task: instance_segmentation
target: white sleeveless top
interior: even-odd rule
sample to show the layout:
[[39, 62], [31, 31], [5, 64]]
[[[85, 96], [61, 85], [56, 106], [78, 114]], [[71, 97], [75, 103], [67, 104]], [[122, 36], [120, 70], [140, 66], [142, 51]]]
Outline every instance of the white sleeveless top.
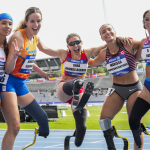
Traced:
[[0, 84], [6, 84], [8, 79], [8, 77], [9, 75], [5, 73], [5, 69], [4, 66], [5, 68], [6, 56], [4, 50], [5, 49], [0, 47]]

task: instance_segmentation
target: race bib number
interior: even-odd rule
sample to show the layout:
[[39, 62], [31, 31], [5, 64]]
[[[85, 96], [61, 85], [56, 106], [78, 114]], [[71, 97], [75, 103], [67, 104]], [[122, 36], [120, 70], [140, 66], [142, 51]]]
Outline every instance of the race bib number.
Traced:
[[35, 56], [37, 55], [26, 55], [26, 59], [24, 63], [19, 72], [22, 73], [26, 74], [30, 74], [32, 71], [33, 65], [35, 60]]
[[149, 66], [150, 64], [150, 43], [146, 44], [144, 44], [142, 51], [142, 56], [141, 54], [142, 57]]
[[108, 88], [107, 94], [104, 96], [109, 96], [116, 90], [113, 88]]
[[70, 58], [67, 58], [67, 59], [66, 63], [64, 67], [65, 67], [65, 73], [69, 75], [74, 77], [81, 76], [86, 73], [87, 67], [87, 61], [85, 60], [78, 60]]
[[0, 84], [5, 84], [6, 86], [8, 79], [9, 75], [8, 74], [4, 74], [3, 77], [0, 77]]
[[130, 70], [130, 69], [125, 56], [126, 55], [122, 54], [118, 56], [112, 58], [107, 61], [107, 69], [109, 73], [115, 76], [120, 76], [125, 74], [129, 72]]

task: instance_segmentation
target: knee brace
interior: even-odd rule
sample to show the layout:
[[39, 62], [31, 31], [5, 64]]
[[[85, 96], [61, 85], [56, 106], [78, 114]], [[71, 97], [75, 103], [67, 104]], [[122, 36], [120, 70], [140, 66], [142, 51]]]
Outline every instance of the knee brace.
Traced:
[[130, 128], [132, 131], [132, 132], [136, 145], [140, 148], [142, 144], [140, 137], [141, 133], [141, 128], [140, 121], [141, 119], [149, 109], [150, 107], [149, 103], [143, 99], [139, 97], [138, 97], [134, 104], [129, 118], [129, 122]]
[[75, 111], [73, 114], [75, 119], [76, 125], [75, 141], [75, 145], [78, 147], [81, 146], [82, 143], [86, 132], [86, 125], [87, 111], [86, 109], [82, 109], [81, 111]]
[[112, 127], [111, 126], [111, 119], [109, 118], [108, 118], [101, 120], [99, 118], [99, 123], [102, 130], [104, 134], [105, 139], [107, 144], [108, 150], [116, 150], [113, 139], [114, 135], [113, 131], [114, 133], [114, 131]]
[[39, 105], [35, 99], [30, 103], [30, 104], [23, 108], [25, 111], [35, 119], [39, 126], [39, 128], [38, 132], [39, 136], [42, 136], [46, 138], [49, 134], [49, 127], [47, 114], [45, 112]]
[[75, 79], [67, 81], [63, 84], [63, 89], [64, 93], [65, 93], [70, 96], [74, 94], [79, 94], [79, 92], [84, 83], [85, 82], [81, 79], [75, 78]]

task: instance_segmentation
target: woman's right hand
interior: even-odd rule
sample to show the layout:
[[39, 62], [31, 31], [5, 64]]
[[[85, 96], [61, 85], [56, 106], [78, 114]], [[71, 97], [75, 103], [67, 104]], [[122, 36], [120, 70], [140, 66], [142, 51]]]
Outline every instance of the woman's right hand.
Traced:
[[15, 60], [17, 59], [20, 54], [22, 50], [23, 49], [19, 49], [18, 47], [17, 40], [15, 38], [14, 42], [12, 42], [14, 49], [13, 56]]

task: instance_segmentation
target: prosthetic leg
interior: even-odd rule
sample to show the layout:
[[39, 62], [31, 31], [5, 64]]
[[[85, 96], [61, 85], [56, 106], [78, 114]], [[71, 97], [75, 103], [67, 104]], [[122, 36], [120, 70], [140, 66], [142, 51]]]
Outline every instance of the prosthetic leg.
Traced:
[[141, 132], [145, 132], [144, 133], [149, 135], [149, 134], [143, 124], [140, 123], [141, 118], [144, 116], [149, 109], [150, 108], [150, 104], [146, 101], [140, 97], [138, 97], [134, 104], [129, 118], [129, 122], [130, 128], [132, 132], [134, 139], [135, 142], [139, 149], [140, 147], [141, 149], [142, 144], [141, 137], [140, 139]]
[[141, 131], [145, 133], [145, 134], [150, 136], [150, 132], [149, 134], [146, 128], [142, 122], [141, 124]]
[[86, 131], [86, 126], [87, 110], [85, 109], [80, 110], [82, 111], [75, 111], [73, 114], [76, 124], [76, 129], [73, 135], [71, 136], [66, 136], [64, 143], [64, 150], [70, 150], [70, 146], [69, 142], [70, 144], [70, 139], [71, 137], [75, 137], [75, 141], [74, 142], [77, 147], [81, 146], [81, 145], [83, 142]]
[[29, 147], [33, 145], [35, 143], [38, 132], [38, 130], [39, 129], [35, 128], [35, 132], [34, 135], [35, 133], [33, 142], [30, 143], [26, 145], [21, 149], [24, 150]]
[[84, 81], [80, 79], [75, 79], [73, 83], [73, 90], [72, 91], [73, 95], [73, 99], [72, 108], [75, 109], [79, 102], [79, 92], [84, 83]]
[[150, 136], [150, 135], [147, 130], [143, 123], [141, 123], [140, 126], [140, 128], [136, 130], [132, 130], [132, 132], [135, 142], [139, 149], [140, 147], [141, 149], [142, 144], [140, 136], [142, 131], [144, 134], [145, 132], [145, 134]]
[[36, 100], [34, 99], [30, 104], [23, 108], [25, 111], [35, 119], [39, 126], [39, 129], [36, 128], [35, 130], [34, 141], [26, 146], [23, 147], [23, 150], [31, 146], [35, 143], [37, 135], [38, 133], [38, 135], [43, 137], [46, 138], [49, 134], [49, 128], [48, 117], [44, 110], [40, 107]]
[[71, 136], [66, 136], [65, 140], [64, 141], [64, 150], [70, 150], [70, 139], [71, 137], [75, 137], [76, 131], [77, 130], [75, 130], [73, 135]]
[[107, 145], [108, 150], [116, 150], [113, 139], [114, 136], [118, 138], [119, 138], [123, 139], [124, 145], [123, 150], [128, 150], [129, 148], [129, 142], [127, 138], [120, 136], [119, 135], [117, 131], [115, 126], [111, 126], [111, 119], [107, 118], [102, 120], [99, 119], [99, 123], [102, 130], [104, 134], [104, 135]]
[[76, 99], [76, 95], [74, 95], [72, 108], [76, 110], [82, 110], [84, 106], [85, 106], [91, 95], [94, 88], [94, 83], [90, 82], [88, 82], [86, 86], [84, 94], [83, 94], [81, 99], [79, 103], [79, 96], [77, 101]]

